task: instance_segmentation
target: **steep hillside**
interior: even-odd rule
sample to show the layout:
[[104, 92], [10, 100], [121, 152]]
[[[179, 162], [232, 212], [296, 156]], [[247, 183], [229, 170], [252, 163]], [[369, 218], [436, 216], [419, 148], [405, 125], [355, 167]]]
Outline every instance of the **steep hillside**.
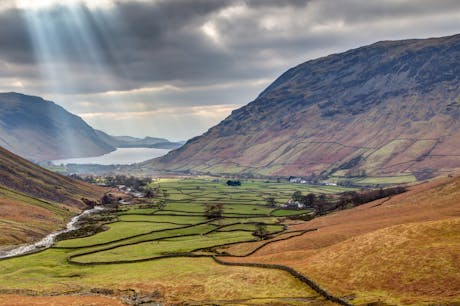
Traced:
[[112, 136], [104, 132], [99, 130], [95, 130], [98, 137], [106, 143], [114, 147], [119, 148], [149, 148], [170, 149], [174, 149], [180, 147], [183, 143], [170, 142], [169, 140], [162, 138], [149, 137], [139, 138], [128, 136]]
[[7, 246], [27, 242], [41, 237], [54, 230], [63, 226], [69, 217], [86, 207], [80, 198], [98, 199], [103, 195], [104, 190], [95, 186], [71, 179], [43, 169], [0, 147], [0, 248]]
[[50, 160], [77, 157], [95, 156], [104, 154], [113, 151], [113, 147], [99, 139], [95, 131], [79, 117], [74, 115], [52, 102], [44, 100], [38, 97], [29, 96], [16, 93], [0, 93], [0, 146], [5, 148], [25, 158], [32, 160]]
[[[445, 305], [449, 302], [460, 302], [460, 177], [440, 180], [411, 187], [409, 192], [318, 218], [308, 222], [292, 222], [289, 230], [319, 229], [298, 237], [268, 245], [247, 258], [227, 259], [227, 261], [273, 263], [290, 266], [310, 277], [336, 295], [352, 297], [353, 304], [359, 305], [379, 301], [394, 305], [435, 305]], [[228, 247], [227, 252], [237, 252], [241, 246]]]
[[258, 96], [256, 100], [233, 112], [230, 116], [201, 136], [195, 138], [179, 149], [145, 165], [156, 170], [187, 171], [219, 173], [252, 173], [266, 175], [288, 175], [334, 174], [340, 176], [383, 176], [413, 174], [420, 178], [433, 176], [441, 172], [460, 168], [460, 85], [460, 34], [449, 37], [420, 40], [387, 41], [309, 61], [287, 71]]

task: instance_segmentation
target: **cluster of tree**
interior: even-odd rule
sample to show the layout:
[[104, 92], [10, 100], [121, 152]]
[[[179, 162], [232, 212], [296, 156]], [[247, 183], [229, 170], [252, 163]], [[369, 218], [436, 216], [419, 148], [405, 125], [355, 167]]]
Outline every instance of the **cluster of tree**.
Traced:
[[271, 208], [275, 208], [276, 206], [276, 201], [274, 197], [269, 197], [265, 199], [266, 203], [267, 203], [267, 207]]
[[355, 191], [345, 192], [341, 194], [337, 203], [337, 207], [342, 209], [351, 206], [356, 206], [360, 205], [380, 199], [392, 196], [393, 195], [399, 194], [407, 191], [406, 187], [400, 186], [396, 187], [392, 187], [384, 189], [381, 188], [376, 190], [369, 190], [357, 192]]
[[138, 190], [143, 190], [146, 186], [152, 182], [152, 178], [139, 178], [132, 176], [119, 175], [115, 176], [111, 176], [105, 177], [105, 183], [107, 186], [114, 187], [121, 185], [124, 185], [133, 189]]
[[326, 195], [325, 194], [321, 194], [317, 195], [313, 193], [310, 193], [306, 195], [301, 195], [303, 194], [299, 191], [295, 191], [291, 197], [293, 200], [302, 204], [307, 208], [313, 208], [318, 214], [322, 214], [330, 208], [331, 199], [328, 199]]
[[303, 194], [299, 191], [295, 191], [292, 196], [293, 200], [305, 205], [305, 207], [314, 208], [314, 207], [327, 201], [327, 197], [323, 194], [317, 195], [313, 193], [310, 193], [306, 195], [301, 195]]
[[397, 187], [392, 187], [384, 189], [379, 189], [359, 191], [351, 191], [342, 193], [339, 197], [329, 197], [323, 194], [318, 195], [311, 193], [304, 195], [299, 191], [294, 192], [292, 196], [293, 200], [305, 205], [306, 208], [312, 208], [320, 215], [331, 211], [353, 207], [401, 193], [407, 191], [406, 187], [399, 186]]
[[261, 239], [261, 240], [265, 239], [269, 237], [269, 232], [265, 223], [257, 223], [255, 227], [255, 231], [252, 234], [257, 237]]
[[135, 190], [143, 191], [146, 186], [152, 182], [152, 178], [137, 178], [139, 177], [121, 175], [113, 176], [99, 177], [101, 176], [86, 176], [82, 177], [76, 174], [73, 174], [69, 177], [83, 181], [94, 184], [98, 184], [102, 183], [109, 187], [115, 187], [121, 185], [123, 185], [132, 189]]
[[212, 204], [208, 204], [210, 203], [206, 204], [205, 205], [205, 216], [209, 219], [218, 219], [222, 218], [224, 209], [224, 205], [220, 203]]
[[114, 204], [118, 203], [121, 199], [120, 197], [117, 197], [110, 193], [107, 193], [102, 196], [100, 201], [102, 205]]
[[65, 169], [65, 173], [69, 173], [84, 174], [90, 173], [100, 175], [106, 175], [108, 173], [113, 173], [116, 171], [121, 171], [129, 166], [125, 165], [106, 165], [86, 164], [69, 164], [65, 165], [60, 165]]
[[147, 198], [152, 198], [156, 197], [157, 194], [156, 189], [154, 189], [150, 188], [146, 190], [144, 197]]
[[159, 186], [154, 187], [150, 186], [148, 187], [144, 187], [145, 194], [144, 197], [147, 198], [151, 198], [162, 197], [165, 199], [169, 197], [169, 194], [166, 189], [161, 190]]
[[241, 186], [241, 182], [238, 180], [227, 180], [226, 184], [229, 186]]
[[85, 198], [81, 198], [81, 201], [89, 208], [93, 208], [97, 205], [98, 205], [97, 201], [92, 200]]

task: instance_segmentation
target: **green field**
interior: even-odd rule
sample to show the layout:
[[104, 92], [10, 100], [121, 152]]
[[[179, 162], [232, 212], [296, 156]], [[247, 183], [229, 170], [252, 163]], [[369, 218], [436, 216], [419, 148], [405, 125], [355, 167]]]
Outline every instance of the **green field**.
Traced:
[[[326, 186], [314, 186], [258, 181], [244, 181], [241, 187], [228, 187], [225, 182], [202, 178], [204, 179], [163, 179], [155, 181], [151, 186], [161, 190], [158, 196], [138, 204], [121, 205], [115, 213], [116, 221], [105, 225], [106, 230], [89, 237], [64, 240], [56, 243], [54, 247], [39, 253], [0, 261], [0, 290], [31, 290], [38, 293], [50, 293], [83, 292], [95, 287], [110, 289], [130, 288], [136, 290], [147, 287], [156, 288], [161, 284], [168, 287], [168, 292], [162, 293], [162, 299], [169, 302], [172, 298], [171, 293], [178, 299], [200, 301], [212, 300], [222, 294], [230, 299], [250, 298], [254, 296], [265, 299], [285, 297], [313, 297], [317, 295], [307, 286], [281, 271], [266, 269], [242, 267], [225, 267], [217, 264], [209, 257], [216, 253], [214, 249], [223, 245], [261, 240], [252, 233], [262, 225], [270, 239], [287, 231], [282, 218], [290, 215], [309, 214], [311, 210], [281, 210], [267, 206], [266, 198], [273, 197], [278, 204], [286, 202], [294, 191], [322, 193], [344, 192], [345, 188]], [[206, 204], [223, 204], [223, 217], [219, 219], [208, 219], [204, 213]], [[190, 293], [183, 287], [200, 282], [206, 294]], [[216, 285], [216, 281], [227, 285], [224, 289]], [[265, 280], [259, 283], [253, 279], [257, 276]], [[163, 208], [158, 203], [167, 203]], [[280, 278], [284, 284], [279, 285]]]

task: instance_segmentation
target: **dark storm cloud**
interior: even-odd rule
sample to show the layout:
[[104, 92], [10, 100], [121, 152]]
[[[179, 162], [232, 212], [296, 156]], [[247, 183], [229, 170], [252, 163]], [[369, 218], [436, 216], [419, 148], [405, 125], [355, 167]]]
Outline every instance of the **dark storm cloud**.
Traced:
[[266, 7], [287, 7], [285, 6], [301, 7], [305, 6], [307, 3], [311, 1], [312, 0], [287, 0], [283, 1], [277, 0], [244, 0], [244, 1], [248, 6], [257, 8]]
[[[48, 57], [56, 61], [65, 62], [71, 69], [78, 84], [72, 88], [61, 87], [62, 92], [77, 91], [94, 92], [112, 90], [125, 90], [139, 87], [146, 83], [178, 80], [183, 81], [225, 76], [221, 73], [231, 67], [233, 59], [215, 49], [203, 36], [200, 30], [201, 23], [210, 14], [229, 5], [230, 1], [169, 1], [133, 2], [120, 1], [114, 3], [115, 7], [111, 9], [112, 14], [102, 10], [90, 10], [84, 6], [78, 6], [80, 22], [86, 26], [85, 30], [91, 40], [92, 46], [98, 53], [97, 64], [101, 66], [101, 70], [107, 74], [103, 76], [113, 87], [109, 88], [97, 81], [102, 75], [96, 75], [94, 69], [95, 60], [82, 50], [82, 35], [73, 29], [74, 23], [70, 22], [67, 10], [62, 6], [57, 6], [40, 13], [38, 18], [52, 25], [56, 30], [51, 33], [45, 33], [60, 45], [57, 49], [50, 45]], [[37, 50], [33, 47], [31, 34], [26, 25], [28, 16], [22, 11], [11, 8], [0, 12], [0, 60], [17, 64], [33, 64], [37, 57]], [[89, 82], [79, 82], [78, 78], [90, 78]], [[90, 75], [85, 75], [85, 71], [91, 71]]]
[[0, 53], [4, 60], [15, 63], [29, 63], [33, 62], [33, 57], [32, 46], [28, 34], [26, 26], [23, 21], [20, 12], [14, 9], [7, 9], [9, 10], [0, 11]]
[[[108, 130], [118, 128], [122, 123], [113, 124], [113, 118], [121, 118], [120, 113], [132, 113], [133, 126], [142, 115], [146, 124], [155, 124], [154, 120], [173, 120], [172, 113], [161, 113], [161, 109], [168, 105], [170, 112], [186, 107], [190, 124], [203, 120], [201, 129], [228, 114], [229, 106], [242, 105], [253, 99], [275, 78], [289, 68], [307, 60], [382, 40], [442, 36], [460, 33], [460, 1], [455, 0], [406, 0], [369, 1], [359, 0], [148, 0], [79, 0], [55, 1], [55, 5], [38, 11], [17, 9], [15, 5], [18, 1], [2, 0], [0, 4], [0, 90], [7, 91], [13, 90], [41, 95], [57, 101], [77, 113], [82, 114], [98, 126]], [[172, 127], [166, 127], [161, 132], [180, 135]], [[211, 113], [221, 114], [210, 121], [203, 118]], [[62, 5], [77, 1], [81, 1], [80, 5]], [[111, 4], [94, 6], [96, 2]]]
[[[155, 4], [143, 2], [123, 2], [116, 5], [122, 19], [129, 30], [125, 35], [115, 36], [113, 41], [120, 53], [124, 55], [121, 59], [129, 79], [140, 83], [154, 81], [214, 82], [245, 78], [255, 78], [279, 72], [295, 63], [288, 63], [284, 57], [293, 57], [301, 61], [309, 57], [309, 52], [332, 48], [338, 50], [356, 45], [359, 40], [359, 33], [354, 33], [352, 28], [364, 22], [372, 21], [376, 23], [397, 22], [411, 16], [420, 17], [460, 10], [459, 1], [447, 1], [441, 4], [430, 1], [422, 1], [409, 3], [400, 1], [374, 2], [364, 5], [362, 1], [315, 1], [269, 1], [247, 0], [245, 1], [161, 1]], [[207, 22], [214, 26], [221, 40], [221, 46], [203, 33], [203, 27]], [[343, 22], [343, 28], [332, 27], [328, 30], [315, 32], [311, 29], [319, 25], [326, 25], [335, 22]], [[273, 28], [264, 26], [264, 18], [272, 19]], [[370, 33], [364, 38], [364, 32], [362, 40], [373, 41]], [[377, 41], [379, 32], [372, 32]]]
[[[319, 50], [338, 50], [347, 48], [363, 41], [377, 40], [388, 33], [386, 27], [398, 29], [394, 23], [404, 22], [410, 25], [425, 16], [449, 14], [460, 10], [460, 1], [357, 1], [257, 0], [200, 0], [196, 1], [182, 0], [158, 1], [114, 1], [111, 10], [114, 14], [109, 13], [103, 9], [91, 10], [84, 6], [79, 7], [81, 21], [92, 38], [93, 48], [99, 52], [97, 60], [86, 55], [80, 46], [83, 34], [75, 32], [63, 6], [52, 7], [42, 17], [60, 30], [53, 33], [60, 46], [50, 57], [76, 66], [71, 70], [91, 80], [73, 87], [74, 91], [92, 92], [112, 90], [126, 90], [140, 87], [153, 82], [183, 82], [197, 84], [204, 84], [217, 81], [221, 82], [244, 78], [259, 78], [273, 75], [296, 63], [285, 59], [292, 56], [296, 60], [306, 60], [312, 54], [320, 54]], [[1, 60], [18, 64], [31, 64], [36, 58], [31, 42], [23, 11], [12, 8], [0, 12], [0, 54]], [[370, 33], [358, 32], [361, 23], [374, 23], [380, 31]], [[92, 71], [88, 77], [84, 71], [93, 67], [96, 60], [102, 68], [99, 72]], [[460, 30], [459, 24], [453, 24], [450, 31]], [[96, 81], [103, 76], [107, 81], [103, 83]], [[403, 30], [401, 34], [418, 32]], [[435, 25], [433, 32], [437, 34]]]

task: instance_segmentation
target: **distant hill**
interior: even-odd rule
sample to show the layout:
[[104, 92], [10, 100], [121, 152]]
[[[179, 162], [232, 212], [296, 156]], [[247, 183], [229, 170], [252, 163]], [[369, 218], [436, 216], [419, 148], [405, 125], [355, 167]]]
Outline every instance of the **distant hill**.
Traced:
[[37, 161], [79, 157], [97, 156], [113, 151], [114, 147], [102, 141], [93, 129], [79, 117], [69, 112], [52, 102], [44, 100], [42, 98], [15, 93], [0, 93], [0, 146], [28, 159]]
[[104, 189], [65, 177], [42, 168], [0, 147], [0, 246], [11, 245], [27, 242], [39, 238], [64, 225], [69, 217], [87, 206], [80, 199], [85, 198], [99, 200], [104, 193]]
[[99, 138], [108, 144], [114, 147], [119, 148], [148, 148], [171, 149], [175, 149], [180, 147], [184, 143], [176, 142], [170, 142], [169, 140], [162, 138], [147, 137], [143, 138], [139, 138], [128, 136], [112, 136], [104, 132], [99, 130], [95, 130]]
[[287, 71], [259, 95], [256, 100], [235, 111], [227, 118], [201, 136], [191, 139], [182, 147], [162, 157], [149, 162], [144, 165], [154, 170], [187, 171], [199, 173], [229, 173], [285, 176], [334, 175], [340, 177], [414, 175], [420, 179], [434, 176], [442, 172], [460, 168], [460, 35], [447, 37], [416, 40], [386, 41], [309, 61]]

